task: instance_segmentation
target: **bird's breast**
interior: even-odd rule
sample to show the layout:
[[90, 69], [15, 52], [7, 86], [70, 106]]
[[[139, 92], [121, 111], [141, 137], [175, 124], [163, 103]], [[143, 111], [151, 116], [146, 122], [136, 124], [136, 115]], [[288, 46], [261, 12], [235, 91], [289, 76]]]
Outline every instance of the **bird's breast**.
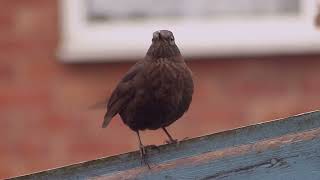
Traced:
[[159, 60], [155, 63], [153, 63], [146, 73], [147, 74], [146, 78], [145, 85], [146, 92], [150, 92], [149, 96], [153, 99], [152, 100], [157, 102], [162, 103], [178, 104], [182, 97], [183, 89], [183, 73], [179, 64], [172, 62], [164, 60]]
[[183, 114], [188, 108], [191, 101], [192, 90], [187, 90], [193, 88], [191, 75], [190, 71], [184, 63], [178, 63], [169, 61], [165, 59], [161, 59], [151, 63], [146, 63], [146, 65], [139, 77], [139, 80], [136, 80], [135, 94], [133, 98], [120, 113], [120, 115], [126, 124], [133, 130], [156, 129], [170, 125], [173, 122], [183, 115]]

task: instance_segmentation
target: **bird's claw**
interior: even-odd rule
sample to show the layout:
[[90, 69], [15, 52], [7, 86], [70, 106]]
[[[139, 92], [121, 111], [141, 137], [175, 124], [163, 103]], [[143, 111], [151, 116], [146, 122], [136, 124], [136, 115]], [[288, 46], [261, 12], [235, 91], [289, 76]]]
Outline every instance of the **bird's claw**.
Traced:
[[190, 137], [185, 137], [180, 141], [188, 140], [189, 138]]
[[179, 145], [181, 141], [183, 141], [189, 139], [189, 137], [187, 137], [183, 138], [180, 142], [178, 139], [170, 139], [165, 141], [166, 144], [175, 144]]
[[149, 169], [151, 169], [150, 164], [149, 166], [149, 162], [148, 164], [146, 157], [147, 159], [146, 155], [147, 157], [146, 148], [141, 144], [139, 147], [140, 151], [141, 162], [141, 166], [143, 163], [147, 165]]
[[165, 143], [168, 144], [178, 144], [179, 143], [178, 139], [168, 139], [170, 140], [166, 140]]
[[155, 149], [159, 152], [160, 152], [160, 148], [156, 145], [149, 145], [145, 146], [145, 149], [149, 148], [150, 149]]

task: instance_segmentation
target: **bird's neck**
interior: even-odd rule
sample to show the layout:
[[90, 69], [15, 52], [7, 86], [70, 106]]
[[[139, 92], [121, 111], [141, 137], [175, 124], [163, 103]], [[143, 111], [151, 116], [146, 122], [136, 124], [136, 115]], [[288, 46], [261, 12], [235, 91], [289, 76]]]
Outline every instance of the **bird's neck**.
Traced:
[[181, 54], [177, 46], [176, 45], [172, 46], [168, 46], [164, 45], [160, 46], [151, 45], [147, 53], [147, 56], [150, 57], [151, 57], [151, 59], [168, 58], [182, 57], [181, 56]]

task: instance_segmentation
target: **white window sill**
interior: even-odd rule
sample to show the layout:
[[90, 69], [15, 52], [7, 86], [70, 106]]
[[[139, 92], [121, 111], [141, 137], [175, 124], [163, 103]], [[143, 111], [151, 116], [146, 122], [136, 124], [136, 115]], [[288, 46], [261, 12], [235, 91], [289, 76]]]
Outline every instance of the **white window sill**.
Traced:
[[224, 20], [213, 20], [185, 19], [180, 21], [168, 20], [170, 21], [159, 20], [139, 22], [89, 24], [85, 16], [85, 4], [77, 0], [60, 0], [62, 17], [62, 36], [58, 53], [61, 60], [65, 62], [114, 61], [143, 58], [151, 42], [153, 32], [160, 29], [168, 29], [174, 32], [176, 38], [177, 44], [185, 57], [252, 55], [287, 54], [311, 53], [320, 52], [320, 31], [314, 25], [314, 19], [316, 12], [316, 0], [304, 0], [302, 5], [303, 11], [299, 16], [293, 17], [279, 17], [259, 18]]

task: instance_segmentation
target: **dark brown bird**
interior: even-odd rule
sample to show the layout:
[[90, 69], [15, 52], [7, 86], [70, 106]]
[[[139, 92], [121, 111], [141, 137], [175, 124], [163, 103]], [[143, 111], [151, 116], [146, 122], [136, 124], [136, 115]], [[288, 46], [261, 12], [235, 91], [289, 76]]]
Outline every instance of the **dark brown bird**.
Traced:
[[141, 156], [144, 162], [146, 153], [140, 138], [139, 131], [147, 129], [154, 130], [162, 128], [168, 137], [170, 143], [177, 142], [168, 132], [165, 128], [182, 116], [188, 109], [192, 99], [193, 89], [194, 88], [191, 71], [187, 66], [177, 46], [172, 32], [165, 30], [161, 30], [153, 33], [152, 43], [144, 59], [138, 62], [126, 73], [113, 92], [107, 104], [107, 111], [104, 117], [104, 121], [102, 127], [105, 128], [116, 114], [120, 114], [123, 121], [129, 128], [136, 132], [138, 137]]

